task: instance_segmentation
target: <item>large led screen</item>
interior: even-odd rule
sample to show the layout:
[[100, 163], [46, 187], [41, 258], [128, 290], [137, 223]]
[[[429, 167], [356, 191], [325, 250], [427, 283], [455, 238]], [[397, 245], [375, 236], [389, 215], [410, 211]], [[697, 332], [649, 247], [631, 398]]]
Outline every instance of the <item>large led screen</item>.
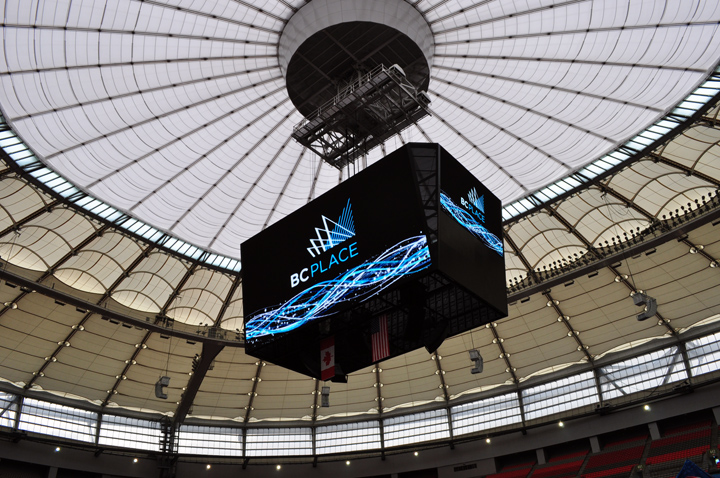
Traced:
[[[507, 316], [500, 201], [438, 144], [409, 144], [362, 171], [242, 244], [243, 270], [244, 332], [248, 354], [317, 378], [328, 377], [327, 364], [334, 363], [330, 378], [342, 381], [347, 374], [372, 364], [422, 347], [435, 352], [444, 339]], [[333, 358], [321, 365], [322, 352], [331, 349]]]
[[383, 159], [242, 244], [241, 249], [243, 264], [243, 291], [246, 347], [250, 352], [304, 327], [352, 307], [430, 268], [432, 260], [427, 240], [425, 221], [407, 153], [402, 149]]

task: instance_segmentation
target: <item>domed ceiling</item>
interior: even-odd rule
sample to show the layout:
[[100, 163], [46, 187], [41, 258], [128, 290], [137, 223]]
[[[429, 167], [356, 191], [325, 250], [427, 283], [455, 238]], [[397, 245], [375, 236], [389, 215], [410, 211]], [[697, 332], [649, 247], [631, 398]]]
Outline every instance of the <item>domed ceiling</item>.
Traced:
[[[720, 4], [713, 1], [422, 1], [406, 3], [432, 31], [432, 43], [417, 44], [428, 62], [431, 115], [369, 154], [369, 164], [408, 141], [438, 141], [508, 204], [588, 164], [659, 118], [668, 117], [641, 140], [652, 147], [633, 162], [504, 224], [509, 318], [446, 340], [434, 355], [421, 349], [352, 374], [347, 384], [333, 384], [330, 408], [318, 409], [319, 382], [246, 355], [241, 345], [242, 291], [240, 274], [186, 256], [166, 239], [150, 240], [142, 225], [114, 227], [101, 219], [117, 217], [96, 201], [75, 202], [80, 193], [52, 193], [38, 185], [61, 183], [61, 178], [32, 163], [33, 154], [92, 195], [188, 242], [237, 258], [241, 242], [345, 179], [351, 173], [331, 167], [290, 139], [292, 127], [302, 119], [288, 95], [279, 43], [286, 26], [304, 12], [304, 2], [153, 0], [5, 0], [0, 67], [0, 103], [6, 123], [0, 123], [0, 257], [0, 389], [8, 393], [73, 398], [111, 413], [120, 408], [245, 422], [315, 420], [331, 417], [361, 420], [387, 413], [446, 407], [483, 394], [511, 393], [551, 372], [594, 370], [620, 349], [633, 357], [649, 342], [674, 343], [694, 334], [717, 332], [720, 309], [718, 257], [720, 125], [718, 106], [671, 121], [675, 106], [702, 83], [696, 104], [718, 99], [718, 74], [705, 83], [720, 58]], [[658, 299], [658, 316], [640, 323], [629, 293], [640, 288]], [[217, 355], [203, 378], [193, 379], [193, 358], [215, 343]], [[333, 18], [317, 21], [319, 28], [343, 18], [343, 0], [313, 0]], [[471, 374], [467, 350], [476, 348], [486, 360], [483, 374]], [[167, 401], [154, 396], [154, 385], [161, 375], [172, 377]], [[378, 1], [361, 4], [379, 6], [372, 18], [393, 16]]]
[[[303, 119], [289, 98], [280, 43], [287, 24], [300, 31], [315, 21], [329, 26], [360, 17], [400, 28], [417, 20], [432, 34], [419, 45], [429, 63], [431, 115], [369, 153], [369, 164], [408, 141], [440, 142], [506, 204], [571, 173], [627, 139], [667, 111], [703, 80], [720, 58], [720, 5], [712, 1], [649, 0], [641, 1], [505, 1], [425, 0], [402, 2], [324, 0], [307, 3], [296, 0], [259, 1], [121, 0], [92, 1], [66, 0], [6, 0], [3, 13], [3, 48], [0, 60], [0, 103], [6, 119], [46, 164], [90, 194], [158, 228], [198, 246], [237, 259], [241, 242], [345, 179], [349, 171], [338, 172], [289, 137], [293, 127]], [[303, 8], [323, 13], [308, 19]], [[415, 15], [399, 14], [401, 6]]]

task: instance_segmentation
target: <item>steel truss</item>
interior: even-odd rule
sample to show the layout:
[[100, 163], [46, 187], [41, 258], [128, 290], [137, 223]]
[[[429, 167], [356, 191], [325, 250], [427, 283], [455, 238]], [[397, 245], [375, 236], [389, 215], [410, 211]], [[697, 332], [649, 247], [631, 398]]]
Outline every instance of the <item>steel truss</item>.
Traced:
[[336, 96], [319, 108], [316, 113], [305, 119], [294, 128], [292, 137], [301, 144], [312, 150], [325, 161], [340, 170], [391, 137], [430, 114], [428, 109], [430, 100], [426, 93], [418, 91], [407, 79], [401, 68], [396, 65], [387, 67], [380, 65], [367, 74], [363, 75], [340, 91]]

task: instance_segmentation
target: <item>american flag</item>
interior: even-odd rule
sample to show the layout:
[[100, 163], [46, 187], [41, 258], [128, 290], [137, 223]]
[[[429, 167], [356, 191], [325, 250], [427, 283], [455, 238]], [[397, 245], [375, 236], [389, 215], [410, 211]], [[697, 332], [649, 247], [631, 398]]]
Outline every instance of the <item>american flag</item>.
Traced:
[[377, 362], [389, 356], [390, 355], [389, 346], [387, 322], [387, 316], [384, 314], [380, 316], [373, 318], [371, 324], [372, 361]]

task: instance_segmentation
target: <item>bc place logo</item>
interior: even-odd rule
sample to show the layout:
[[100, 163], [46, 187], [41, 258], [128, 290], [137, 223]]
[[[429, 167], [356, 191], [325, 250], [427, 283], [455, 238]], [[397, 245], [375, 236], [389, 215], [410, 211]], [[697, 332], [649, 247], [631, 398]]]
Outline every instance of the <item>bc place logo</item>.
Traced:
[[478, 197], [478, 194], [474, 186], [468, 193], [468, 199], [461, 197], [461, 205], [483, 223], [485, 222], [485, 218], [484, 195]]
[[502, 240], [493, 234], [481, 223], [485, 223], [484, 196], [478, 197], [474, 187], [468, 194], [468, 200], [461, 198], [460, 202], [462, 207], [456, 204], [447, 193], [441, 190], [440, 200], [442, 209], [446, 212], [462, 226], [483, 242], [489, 248], [502, 256], [504, 253]]
[[[356, 233], [351, 204], [349, 198], [337, 221], [335, 221], [321, 214], [322, 227], [315, 227], [316, 237], [310, 239], [310, 245], [307, 249], [308, 253], [314, 258], [354, 237]], [[352, 243], [332, 253], [329, 258], [321, 259], [298, 272], [290, 275], [290, 283], [292, 288], [313, 278], [339, 264], [357, 255], [357, 241]]]
[[340, 216], [337, 221], [333, 221], [325, 216], [321, 216], [323, 227], [321, 228], [315, 227], [317, 237], [310, 240], [311, 246], [306, 249], [312, 257], [316, 256], [355, 236], [355, 228], [350, 201], [349, 199]]

